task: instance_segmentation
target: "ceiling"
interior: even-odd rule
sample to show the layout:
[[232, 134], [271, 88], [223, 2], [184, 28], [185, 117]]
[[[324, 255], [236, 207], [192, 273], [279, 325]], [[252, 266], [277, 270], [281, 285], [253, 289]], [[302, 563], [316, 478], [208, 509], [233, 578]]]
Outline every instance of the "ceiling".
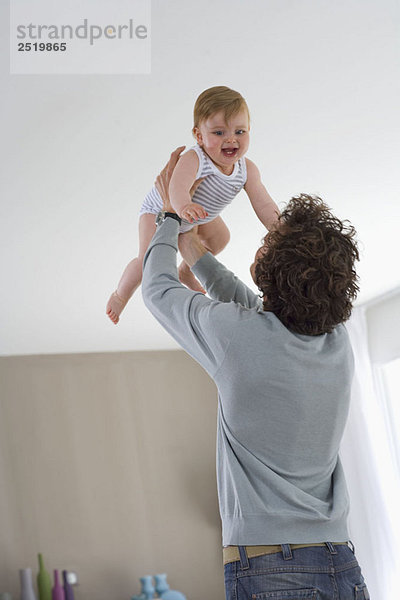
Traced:
[[[357, 303], [362, 303], [400, 286], [400, 271], [393, 258], [399, 255], [400, 208], [399, 201], [399, 119], [400, 91], [398, 35], [400, 4], [394, 1], [343, 0], [332, 3], [319, 0], [230, 0], [214, 1], [152, 0], [152, 58], [151, 75], [9, 75], [7, 6], [1, 2], [2, 43], [1, 96], [2, 139], [1, 150], [1, 263], [3, 287], [1, 298], [1, 355], [7, 355], [173, 349], [178, 346], [145, 308], [140, 291], [135, 294], [116, 327], [105, 315], [105, 305], [124, 268], [138, 250], [137, 212], [157, 173], [175, 147], [182, 144], [191, 145], [192, 109], [199, 92], [213, 85], [227, 85], [241, 92], [248, 102], [252, 120], [250, 148], [247, 155], [259, 166], [265, 186], [282, 209], [292, 196], [302, 192], [320, 195], [340, 219], [349, 219], [357, 229], [362, 259], [358, 265], [361, 289]], [[252, 210], [247, 196], [243, 191], [222, 215], [231, 231], [231, 242], [218, 258], [256, 292], [248, 270], [264, 231]]]

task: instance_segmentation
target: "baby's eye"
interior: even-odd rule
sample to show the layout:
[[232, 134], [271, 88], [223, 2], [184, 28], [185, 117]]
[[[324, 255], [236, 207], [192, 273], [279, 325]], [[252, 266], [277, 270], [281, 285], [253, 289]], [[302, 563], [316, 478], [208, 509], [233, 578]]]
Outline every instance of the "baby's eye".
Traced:
[[221, 131], [215, 131], [214, 134], [218, 135], [222, 135], [223, 132]]
[[236, 134], [240, 134], [244, 133], [244, 130], [240, 129], [242, 130], [238, 130], [237, 129]]

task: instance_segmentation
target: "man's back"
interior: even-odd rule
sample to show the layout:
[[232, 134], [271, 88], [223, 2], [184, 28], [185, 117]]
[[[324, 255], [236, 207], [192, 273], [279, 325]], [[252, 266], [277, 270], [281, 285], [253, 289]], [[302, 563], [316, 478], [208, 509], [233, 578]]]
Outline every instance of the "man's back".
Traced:
[[353, 359], [346, 329], [341, 324], [330, 334], [307, 336], [290, 332], [272, 313], [255, 308], [247, 308], [240, 312], [233, 336], [221, 367], [214, 377], [219, 391], [217, 472], [224, 545], [248, 545], [290, 543], [308, 543], [325, 540], [342, 541], [348, 538], [346, 519], [348, 511], [348, 497], [344, 477], [338, 457], [339, 447], [348, 414], [353, 366]]

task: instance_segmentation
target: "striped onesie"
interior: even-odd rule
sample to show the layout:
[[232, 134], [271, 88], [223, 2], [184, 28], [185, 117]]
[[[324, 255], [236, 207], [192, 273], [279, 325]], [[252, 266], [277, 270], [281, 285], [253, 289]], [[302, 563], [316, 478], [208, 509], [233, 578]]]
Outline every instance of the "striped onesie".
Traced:
[[[199, 166], [195, 180], [205, 177], [196, 190], [193, 196], [192, 201], [197, 203], [204, 207], [208, 213], [208, 217], [196, 221], [192, 223], [183, 219], [178, 233], [183, 233], [188, 231], [197, 225], [209, 222], [216, 218], [225, 207], [231, 203], [233, 199], [245, 185], [247, 178], [247, 172], [245, 158], [240, 158], [234, 165], [234, 169], [231, 175], [226, 175], [219, 170], [206, 153], [198, 144], [192, 147], [199, 159]], [[151, 213], [156, 214], [162, 210], [163, 204], [161, 197], [155, 185], [147, 195], [140, 209], [139, 216], [145, 213]]]

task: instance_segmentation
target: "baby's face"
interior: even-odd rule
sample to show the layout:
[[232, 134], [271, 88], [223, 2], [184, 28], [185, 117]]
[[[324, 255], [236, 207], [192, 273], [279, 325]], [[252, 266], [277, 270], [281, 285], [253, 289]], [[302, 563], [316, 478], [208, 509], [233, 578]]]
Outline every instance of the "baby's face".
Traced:
[[244, 109], [235, 115], [234, 114], [226, 124], [223, 111], [213, 114], [206, 120], [201, 122], [198, 128], [194, 128], [197, 141], [204, 149], [213, 161], [224, 170], [228, 170], [247, 152], [249, 144], [249, 125], [247, 113]]

